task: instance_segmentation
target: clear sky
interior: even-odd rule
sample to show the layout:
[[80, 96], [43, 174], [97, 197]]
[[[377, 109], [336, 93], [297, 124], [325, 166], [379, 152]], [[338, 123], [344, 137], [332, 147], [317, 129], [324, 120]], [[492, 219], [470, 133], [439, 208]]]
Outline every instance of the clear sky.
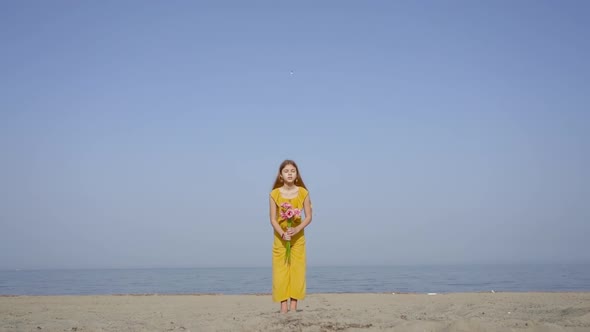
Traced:
[[272, 231], [268, 215], [268, 195], [281, 160], [294, 158], [309, 189], [315, 215], [306, 232], [309, 265], [351, 265], [546, 262], [590, 262], [590, 6], [588, 1], [273, 1], [258, 2], [226, 1], [1, 1], [0, 10], [0, 269], [38, 268], [271, 266]]

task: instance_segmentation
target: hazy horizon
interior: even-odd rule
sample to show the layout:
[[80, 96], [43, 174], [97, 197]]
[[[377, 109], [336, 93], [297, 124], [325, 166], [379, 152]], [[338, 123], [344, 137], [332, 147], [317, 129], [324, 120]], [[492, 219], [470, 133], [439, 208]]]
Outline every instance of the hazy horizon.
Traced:
[[172, 267], [271, 267], [272, 230], [268, 216], [268, 194], [282, 159], [296, 160], [314, 205], [314, 219], [306, 231], [308, 266], [332, 266], [497, 263], [590, 263], [590, 152], [590, 20], [590, 3], [581, 1], [453, 2], [257, 2], [248, 6], [241, 2], [99, 2], [0, 2], [0, 72], [0, 270], [26, 269]]

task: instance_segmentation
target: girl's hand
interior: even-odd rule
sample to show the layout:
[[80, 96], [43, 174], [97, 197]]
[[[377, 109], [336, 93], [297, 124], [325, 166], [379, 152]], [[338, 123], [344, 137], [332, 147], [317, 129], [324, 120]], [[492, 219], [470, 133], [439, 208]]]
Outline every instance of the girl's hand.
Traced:
[[295, 227], [296, 228], [289, 228], [288, 227], [287, 232], [291, 238], [292, 237], [295, 236], [300, 231], [299, 228]]
[[288, 231], [286, 232], [284, 232], [281, 238], [286, 241], [290, 241], [291, 239], [291, 234], [290, 236]]

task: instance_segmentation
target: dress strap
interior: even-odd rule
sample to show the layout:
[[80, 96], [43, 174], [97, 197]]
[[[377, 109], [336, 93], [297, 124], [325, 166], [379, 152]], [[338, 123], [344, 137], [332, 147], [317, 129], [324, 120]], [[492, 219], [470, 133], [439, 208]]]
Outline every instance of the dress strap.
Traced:
[[303, 202], [307, 196], [308, 195], [308, 191], [304, 188], [303, 187], [299, 187], [299, 190], [298, 197], [301, 201], [303, 204]]
[[274, 201], [277, 206], [279, 206], [279, 199], [280, 193], [278, 189], [278, 188], [274, 189], [273, 189], [270, 194], [271, 197]]

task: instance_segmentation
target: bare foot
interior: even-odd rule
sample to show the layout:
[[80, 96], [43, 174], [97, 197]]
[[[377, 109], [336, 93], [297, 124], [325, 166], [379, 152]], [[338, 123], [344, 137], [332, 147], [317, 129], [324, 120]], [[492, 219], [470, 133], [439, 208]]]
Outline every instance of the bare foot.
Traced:
[[281, 306], [280, 313], [284, 314], [288, 312], [287, 300], [286, 302], [286, 300], [281, 302]]
[[296, 313], [297, 309], [297, 300], [292, 298], [290, 304], [290, 309], [291, 311], [295, 311]]

